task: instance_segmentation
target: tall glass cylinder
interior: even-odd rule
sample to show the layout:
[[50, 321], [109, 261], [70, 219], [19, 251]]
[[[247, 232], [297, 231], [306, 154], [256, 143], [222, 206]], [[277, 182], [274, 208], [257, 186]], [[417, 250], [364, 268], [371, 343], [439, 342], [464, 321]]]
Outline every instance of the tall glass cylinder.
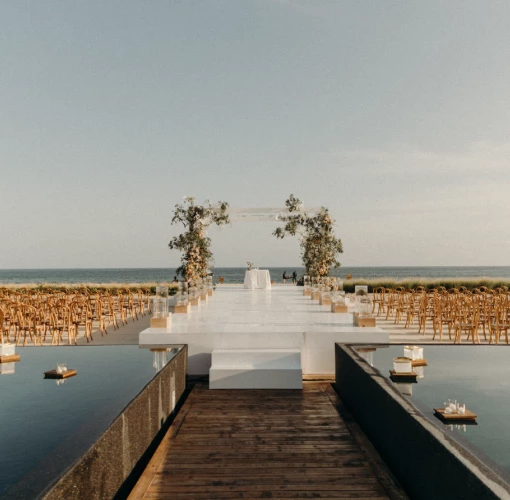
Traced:
[[168, 317], [168, 286], [157, 286], [155, 295], [152, 306], [153, 318], [164, 318]]
[[372, 313], [372, 301], [370, 297], [371, 296], [365, 295], [361, 297], [359, 307], [359, 316], [362, 317], [371, 317]]
[[198, 291], [196, 287], [194, 282], [192, 282], [190, 283], [189, 292], [189, 299], [194, 299], [198, 298]]

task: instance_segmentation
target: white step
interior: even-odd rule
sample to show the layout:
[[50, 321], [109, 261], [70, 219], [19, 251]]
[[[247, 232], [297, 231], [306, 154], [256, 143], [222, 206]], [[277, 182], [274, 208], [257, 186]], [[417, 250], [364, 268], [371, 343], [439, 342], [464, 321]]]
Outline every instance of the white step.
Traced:
[[301, 351], [297, 349], [217, 349], [212, 351], [212, 363], [209, 373], [209, 383], [210, 389], [302, 389]]

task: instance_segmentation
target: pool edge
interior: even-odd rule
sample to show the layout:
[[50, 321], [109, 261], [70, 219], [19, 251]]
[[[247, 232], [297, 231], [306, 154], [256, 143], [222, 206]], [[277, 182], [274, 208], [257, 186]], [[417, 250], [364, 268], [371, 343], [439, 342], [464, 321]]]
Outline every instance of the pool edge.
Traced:
[[494, 498], [510, 498], [510, 493], [507, 483], [495, 474], [491, 474], [480, 460], [449, 438], [430, 422], [396, 390], [390, 386], [381, 374], [362, 360], [352, 349], [352, 345], [335, 344], [335, 389], [362, 428], [411, 498], [422, 499], [461, 498], [465, 499]]

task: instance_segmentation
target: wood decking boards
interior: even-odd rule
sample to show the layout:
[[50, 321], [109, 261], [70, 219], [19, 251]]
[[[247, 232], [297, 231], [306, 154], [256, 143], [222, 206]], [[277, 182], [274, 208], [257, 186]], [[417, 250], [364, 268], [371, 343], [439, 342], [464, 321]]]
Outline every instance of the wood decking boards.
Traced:
[[197, 499], [312, 498], [331, 499], [335, 498], [380, 499], [388, 497], [365, 455], [356, 442], [336, 409], [335, 395], [328, 383], [304, 383], [304, 390], [209, 390], [206, 384], [196, 384], [129, 499]]

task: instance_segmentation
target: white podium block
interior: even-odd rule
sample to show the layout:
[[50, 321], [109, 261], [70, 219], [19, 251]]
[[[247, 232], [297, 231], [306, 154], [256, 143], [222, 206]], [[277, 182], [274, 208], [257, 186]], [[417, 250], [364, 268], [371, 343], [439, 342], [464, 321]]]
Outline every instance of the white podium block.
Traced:
[[212, 351], [212, 362], [209, 374], [209, 389], [302, 389], [301, 351], [297, 349], [224, 349]]

